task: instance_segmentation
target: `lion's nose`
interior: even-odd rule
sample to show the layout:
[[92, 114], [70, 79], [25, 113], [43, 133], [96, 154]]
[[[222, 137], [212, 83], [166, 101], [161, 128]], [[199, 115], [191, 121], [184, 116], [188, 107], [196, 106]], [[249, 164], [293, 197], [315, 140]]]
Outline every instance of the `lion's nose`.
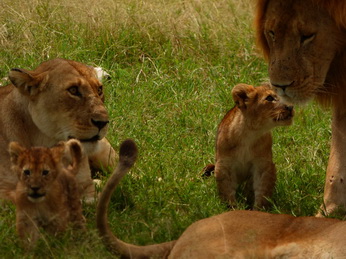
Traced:
[[289, 111], [292, 111], [294, 107], [292, 106], [286, 106], [285, 109]]
[[93, 125], [94, 125], [100, 130], [106, 126], [109, 122], [107, 119], [107, 121], [103, 121], [91, 119]]

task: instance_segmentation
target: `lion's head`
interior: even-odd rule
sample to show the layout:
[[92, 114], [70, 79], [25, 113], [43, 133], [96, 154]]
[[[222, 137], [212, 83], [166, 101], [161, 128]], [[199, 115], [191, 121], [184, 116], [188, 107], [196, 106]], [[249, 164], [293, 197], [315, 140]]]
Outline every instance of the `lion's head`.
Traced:
[[65, 141], [71, 138], [79, 139], [82, 142], [94, 142], [101, 139], [106, 135], [109, 118], [103, 102], [104, 98], [103, 86], [96, 76], [96, 72], [93, 68], [78, 62], [62, 59], [54, 59], [43, 63], [33, 71], [21, 69], [12, 69], [9, 74], [9, 78], [19, 91], [23, 98], [25, 105], [27, 105], [31, 118], [39, 130], [57, 142], [63, 140]]
[[[306, 101], [317, 95], [325, 100], [333, 97], [334, 93], [338, 93], [338, 88], [344, 76], [341, 70], [344, 66], [346, 59], [345, 52], [346, 38], [345, 27], [342, 23], [346, 14], [346, 5], [344, 1], [302, 0], [258, 0], [256, 22], [257, 36], [257, 40], [264, 53], [269, 63], [269, 73], [271, 84], [276, 87], [279, 94], [292, 103], [301, 103]], [[342, 9], [337, 11], [337, 8]]]
[[65, 173], [68, 167], [70, 173], [75, 175], [78, 171], [78, 167], [82, 157], [82, 148], [79, 141], [73, 139], [66, 142], [61, 142], [57, 145], [51, 148], [43, 147], [36, 147], [26, 148], [17, 142], [11, 142], [9, 145], [9, 150], [13, 172], [17, 174], [19, 181], [19, 186], [20, 192], [24, 193], [30, 202], [40, 202], [44, 200], [49, 193], [51, 188], [54, 188], [54, 182], [57, 178], [59, 174]]

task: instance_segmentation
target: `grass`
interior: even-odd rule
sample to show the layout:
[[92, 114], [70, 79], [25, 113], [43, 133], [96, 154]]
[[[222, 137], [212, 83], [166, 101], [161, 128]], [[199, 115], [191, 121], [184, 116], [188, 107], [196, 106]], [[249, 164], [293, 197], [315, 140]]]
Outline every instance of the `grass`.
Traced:
[[[60, 1], [30, 0], [1, 0], [0, 5], [0, 78], [6, 77], [10, 68], [15, 67], [31, 69], [46, 59], [61, 57], [101, 66], [111, 74], [111, 79], [105, 83], [107, 93], [106, 103], [111, 119], [108, 138], [116, 149], [121, 141], [130, 137], [137, 142], [140, 152], [138, 161], [129, 175], [125, 177], [113, 198], [110, 210], [110, 223], [121, 239], [131, 243], [142, 244], [156, 243], [175, 239], [193, 222], [228, 210], [217, 198], [215, 179], [204, 179], [200, 177], [202, 168], [214, 160], [214, 144], [216, 128], [222, 117], [234, 105], [230, 93], [233, 86], [241, 82], [257, 85], [267, 79], [267, 67], [255, 48], [252, 24], [253, 1], [205, 0], [141, 0]], [[331, 134], [330, 126], [330, 112], [311, 103], [304, 107], [296, 107], [295, 125], [275, 129], [273, 150], [278, 176], [271, 212], [298, 215], [314, 215], [321, 203]], [[61, 238], [45, 237], [35, 250], [25, 255], [20, 248], [15, 231], [15, 208], [7, 203], [0, 211], [0, 253], [3, 258], [106, 258], [111, 256], [99, 240], [95, 227], [95, 206], [84, 207], [88, 223], [88, 234], [75, 236], [68, 232]]]

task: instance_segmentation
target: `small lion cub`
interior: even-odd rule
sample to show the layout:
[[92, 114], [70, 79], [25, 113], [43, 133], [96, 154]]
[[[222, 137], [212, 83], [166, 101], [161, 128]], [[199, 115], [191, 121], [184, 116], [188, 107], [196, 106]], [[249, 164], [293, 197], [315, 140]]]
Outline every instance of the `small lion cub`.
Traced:
[[216, 152], [215, 175], [219, 192], [221, 199], [227, 202], [232, 207], [236, 205], [236, 190], [239, 184], [246, 181], [245, 192], [254, 195], [254, 209], [262, 208], [268, 205], [267, 198], [271, 197], [275, 185], [276, 177], [276, 169], [272, 159], [272, 140], [271, 129], [277, 126], [291, 125], [294, 111], [292, 106], [288, 106], [280, 102], [277, 95], [268, 84], [257, 87], [245, 84], [238, 84], [232, 89], [232, 94], [235, 105], [224, 117], [218, 127], [216, 143]]
[[82, 207], [75, 176], [82, 158], [82, 148], [78, 140], [70, 140], [67, 142], [61, 142], [56, 146], [51, 148], [41, 147], [33, 147], [28, 149], [15, 142], [9, 143], [9, 150], [13, 172], [17, 173], [19, 179], [15, 193], [16, 217], [16, 226], [18, 234], [23, 243], [24, 247], [29, 248], [33, 246], [40, 236], [40, 232], [39, 228], [42, 228], [51, 234], [55, 235], [65, 230], [70, 223], [75, 227], [84, 229], [85, 219], [82, 214]]

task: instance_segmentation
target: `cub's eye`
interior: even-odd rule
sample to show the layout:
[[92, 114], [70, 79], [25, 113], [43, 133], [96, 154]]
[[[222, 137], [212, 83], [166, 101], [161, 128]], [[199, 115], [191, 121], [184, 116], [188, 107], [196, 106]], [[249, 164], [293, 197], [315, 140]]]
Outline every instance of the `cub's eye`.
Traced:
[[306, 35], [302, 35], [300, 40], [302, 44], [310, 42], [315, 38], [315, 34], [304, 34]]
[[72, 86], [67, 89], [69, 92], [71, 94], [75, 96], [81, 96], [81, 92], [80, 94], [79, 90], [77, 86]]
[[49, 171], [47, 170], [43, 170], [42, 173], [43, 177], [44, 176], [48, 175]]
[[23, 174], [27, 176], [29, 176], [31, 173], [31, 171], [27, 169], [25, 169], [24, 171], [23, 169]]
[[264, 99], [269, 102], [272, 102], [276, 99], [271, 95], [269, 95]]
[[98, 90], [98, 94], [100, 97], [103, 93], [103, 86], [101, 86], [103, 85], [99, 86]]

